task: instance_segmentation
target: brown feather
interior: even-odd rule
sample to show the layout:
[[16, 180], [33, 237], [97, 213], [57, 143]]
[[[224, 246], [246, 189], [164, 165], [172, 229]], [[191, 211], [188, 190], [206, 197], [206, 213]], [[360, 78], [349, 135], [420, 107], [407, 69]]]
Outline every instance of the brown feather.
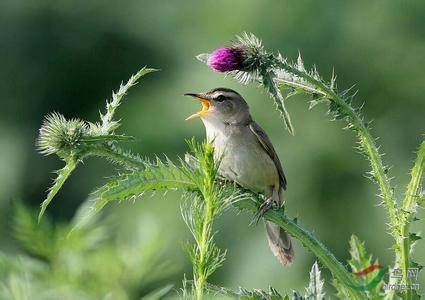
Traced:
[[262, 128], [254, 121], [252, 121], [249, 125], [250, 130], [252, 131], [257, 138], [259, 142], [266, 152], [270, 157], [273, 161], [279, 174], [279, 178], [280, 186], [283, 190], [286, 190], [287, 182], [281, 163], [277, 154], [268, 136]]

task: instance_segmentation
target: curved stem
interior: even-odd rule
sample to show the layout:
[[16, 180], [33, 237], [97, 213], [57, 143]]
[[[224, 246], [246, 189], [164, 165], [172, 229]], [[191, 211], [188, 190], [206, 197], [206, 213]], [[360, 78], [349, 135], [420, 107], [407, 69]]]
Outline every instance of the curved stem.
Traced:
[[[344, 97], [335, 92], [333, 88], [325, 84], [320, 80], [311, 75], [306, 72], [300, 71], [298, 68], [279, 59], [273, 61], [277, 68], [281, 68], [293, 74], [304, 81], [309, 88], [300, 87], [309, 93], [313, 90], [322, 97], [334, 103], [337, 107], [336, 111], [341, 115], [346, 117], [350, 127], [357, 133], [362, 150], [369, 160], [372, 170], [372, 174], [379, 187], [380, 194], [387, 209], [390, 221], [389, 228], [395, 242], [394, 250], [396, 259], [405, 270], [404, 279], [407, 275], [409, 243], [408, 230], [408, 223], [403, 229], [403, 212], [398, 212], [397, 204], [389, 178], [387, 175], [387, 168], [383, 165], [382, 156], [367, 126], [364, 122], [360, 114], [348, 103]], [[290, 80], [286, 80], [284, 84], [296, 88], [300, 88], [299, 83], [294, 80], [294, 85]], [[405, 200], [408, 204], [411, 200]]]
[[[291, 220], [284, 214], [282, 210], [274, 210], [270, 209], [265, 213], [264, 218], [275, 223], [281, 227], [302, 243], [306, 247], [315, 254], [316, 257], [320, 260], [322, 264], [328, 268], [336, 279], [347, 286], [350, 293], [353, 299], [365, 299], [365, 294], [352, 288], [359, 285], [351, 274], [324, 245], [309, 232], [298, 225], [295, 221]], [[254, 214], [258, 212], [258, 202], [250, 198], [236, 202], [234, 205], [240, 209], [245, 209], [250, 211]]]
[[[372, 168], [373, 173], [379, 186], [381, 194], [387, 208], [390, 219], [392, 230], [397, 230], [399, 223], [397, 213], [396, 203], [390, 181], [387, 175], [387, 170], [384, 166], [380, 153], [374, 139], [358, 113], [341, 97], [330, 88], [320, 81], [288, 64], [281, 62], [278, 64], [283, 68], [288, 70], [292, 73], [314, 86], [316, 90], [326, 98], [335, 102], [342, 109], [349, 119], [353, 127], [358, 134], [360, 141], [365, 153], [368, 157]], [[398, 234], [393, 234], [395, 241], [399, 240], [399, 231]], [[290, 81], [285, 83], [290, 85]]]

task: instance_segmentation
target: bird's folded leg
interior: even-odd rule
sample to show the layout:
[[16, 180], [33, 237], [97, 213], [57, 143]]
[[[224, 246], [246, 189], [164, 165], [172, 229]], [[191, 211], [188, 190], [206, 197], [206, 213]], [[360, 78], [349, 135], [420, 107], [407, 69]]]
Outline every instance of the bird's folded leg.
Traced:
[[257, 225], [259, 221], [269, 209], [277, 209], [279, 206], [279, 204], [274, 201], [273, 197], [269, 197], [271, 198], [267, 198], [260, 206], [258, 211], [255, 215], [251, 223]]

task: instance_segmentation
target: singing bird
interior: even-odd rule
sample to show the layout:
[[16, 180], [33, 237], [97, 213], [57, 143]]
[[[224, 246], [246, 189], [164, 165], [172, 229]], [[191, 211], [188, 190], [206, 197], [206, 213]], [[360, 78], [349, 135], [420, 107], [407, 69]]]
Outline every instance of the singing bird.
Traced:
[[[224, 88], [216, 88], [204, 93], [187, 93], [186, 96], [192, 96], [201, 102], [202, 110], [185, 119], [188, 120], [200, 117], [206, 129], [207, 141], [213, 144], [215, 157], [219, 162], [218, 170], [220, 175], [228, 180], [233, 181], [245, 188], [264, 195], [266, 199], [260, 207], [259, 213], [260, 217], [269, 209], [273, 207], [279, 207], [283, 205], [283, 192], [286, 188], [287, 182], [278, 156], [269, 138], [263, 129], [252, 119], [248, 104], [241, 95], [232, 89]], [[274, 254], [282, 264], [286, 266], [292, 262], [294, 257], [294, 252], [291, 240], [287, 232], [272, 222], [266, 221], [265, 224], [269, 246]]]

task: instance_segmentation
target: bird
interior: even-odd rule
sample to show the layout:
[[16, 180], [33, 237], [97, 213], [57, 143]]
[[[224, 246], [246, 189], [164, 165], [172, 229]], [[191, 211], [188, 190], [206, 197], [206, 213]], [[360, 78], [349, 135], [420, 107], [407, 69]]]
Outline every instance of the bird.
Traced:
[[[198, 112], [189, 116], [186, 120], [200, 118], [205, 126], [207, 142], [211, 143], [214, 149], [214, 158], [218, 163], [218, 174], [228, 180], [234, 182], [246, 189], [265, 195], [265, 200], [260, 206], [258, 214], [259, 218], [268, 210], [272, 208], [280, 208], [283, 204], [283, 193], [286, 189], [287, 181], [281, 163], [270, 139], [266, 133], [252, 118], [248, 104], [238, 92], [228, 88], [219, 87], [204, 93], [186, 93], [185, 96], [190, 96], [200, 101], [202, 109]], [[269, 246], [272, 252], [284, 266], [290, 265], [294, 258], [294, 252], [292, 242], [288, 233], [279, 226], [269, 221], [265, 221], [266, 232]]]

